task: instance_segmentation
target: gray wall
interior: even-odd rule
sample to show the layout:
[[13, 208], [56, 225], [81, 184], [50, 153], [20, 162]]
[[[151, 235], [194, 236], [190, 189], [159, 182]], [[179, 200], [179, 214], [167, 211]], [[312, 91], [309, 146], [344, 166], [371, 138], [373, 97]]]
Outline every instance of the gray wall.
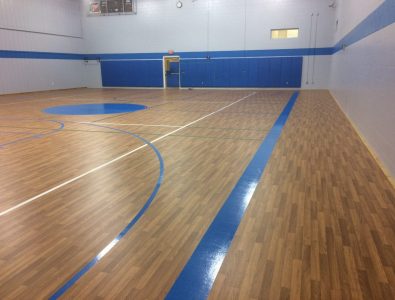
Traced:
[[[132, 53], [165, 52], [170, 49], [180, 52], [203, 51], [287, 49], [316, 47], [329, 47], [333, 45], [334, 22], [335, 12], [328, 7], [330, 0], [186, 0], [182, 1], [184, 5], [181, 9], [176, 8], [176, 0], [138, 0], [138, 15], [128, 16], [87, 17], [89, 0], [82, 0], [84, 4], [83, 24], [86, 49], [88, 53]], [[330, 56], [315, 56], [314, 63], [312, 58], [310, 62], [305, 58], [303, 83], [305, 88], [326, 88], [329, 80]], [[287, 40], [271, 40], [270, 33], [272, 28], [296, 27], [300, 28], [300, 38]], [[315, 41], [316, 13], [319, 13], [316, 45]], [[311, 14], [315, 14], [313, 25], [311, 27]], [[312, 29], [312, 38], [310, 43], [310, 29]], [[94, 74], [92, 65], [89, 70]], [[96, 73], [101, 71], [98, 65]]]
[[[75, 53], [83, 53], [84, 47], [82, 35], [80, 0], [19, 0], [17, 1], [0, 1], [0, 29], [0, 46], [0, 50], [34, 51], [44, 52]], [[28, 59], [0, 58], [0, 94], [79, 87], [84, 85], [85, 68], [83, 61], [70, 60]]]
[[[330, 90], [343, 109], [392, 176], [395, 177], [395, 38], [395, 23], [363, 39], [332, 56]], [[357, 0], [350, 1], [342, 0], [338, 1], [337, 14], [339, 21], [339, 27], [336, 37], [337, 41], [364, 19], [384, 1], [378, 0], [365, 0], [363, 5]]]

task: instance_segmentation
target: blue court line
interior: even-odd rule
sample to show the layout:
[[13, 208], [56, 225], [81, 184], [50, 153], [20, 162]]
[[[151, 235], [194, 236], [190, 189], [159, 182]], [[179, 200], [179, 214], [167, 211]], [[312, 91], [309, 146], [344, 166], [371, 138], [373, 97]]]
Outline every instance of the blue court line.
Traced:
[[65, 293], [83, 276], [91, 269], [104, 257], [108, 254], [115, 245], [128, 233], [144, 214], [147, 210], [151, 204], [158, 192], [163, 181], [164, 175], [164, 162], [160, 152], [154, 145], [145, 139], [131, 132], [119, 129], [101, 125], [88, 123], [84, 125], [89, 125], [113, 130], [121, 132], [134, 137], [142, 141], [152, 149], [155, 153], [159, 161], [160, 166], [160, 170], [158, 179], [153, 191], [147, 200], [144, 205], [137, 214], [128, 224], [118, 235], [115, 239], [114, 239], [104, 248], [90, 261], [74, 275], [50, 297], [50, 300], [58, 299]]
[[[59, 121], [53, 120], [34, 120], [37, 121], [46, 121], [59, 124], [59, 127], [50, 131], [50, 132], [38, 134], [35, 134], [31, 136], [14, 140], [13, 141], [1, 144], [0, 145], [0, 149], [5, 147], [11, 145], [30, 140], [42, 138], [50, 135], [63, 130], [64, 128], [64, 123]], [[29, 119], [6, 119], [9, 120], [13, 120], [22, 121], [31, 120]]]
[[300, 92], [295, 92], [292, 96], [270, 131], [258, 149], [256, 153], [208, 229], [169, 292], [166, 297], [167, 300], [177, 300], [191, 299], [202, 300], [207, 298], [221, 266], [226, 255], [239, 225], [252, 197], [278, 140]]

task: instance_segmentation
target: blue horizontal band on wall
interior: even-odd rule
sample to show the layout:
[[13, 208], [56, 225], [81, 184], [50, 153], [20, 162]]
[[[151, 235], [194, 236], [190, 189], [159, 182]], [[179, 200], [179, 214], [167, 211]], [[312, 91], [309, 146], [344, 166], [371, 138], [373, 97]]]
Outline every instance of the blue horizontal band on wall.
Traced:
[[349, 33], [337, 43], [334, 47], [334, 53], [335, 53], [346, 47], [351, 45], [380, 30], [394, 23], [395, 21], [395, 0], [387, 0], [382, 4], [366, 18], [360, 23]]
[[[305, 56], [313, 56], [332, 55], [340, 50], [345, 46], [349, 46], [374, 33], [394, 23], [395, 21], [395, 0], [386, 0], [381, 5], [344, 37], [333, 47], [311, 48], [282, 49], [264, 50], [228, 51], [220, 51], [180, 52], [175, 54], [183, 58], [203, 58], [248, 57]], [[119, 60], [160, 59], [168, 53], [135, 53], [91, 54], [60, 53], [50, 52], [22, 51], [6, 50], [0, 50], [0, 58], [44, 59], [86, 60]]]
[[[297, 49], [284, 49], [262, 50], [231, 51], [220, 51], [198, 52], [178, 52], [174, 54], [183, 58], [205, 58], [209, 57], [211, 58], [242, 57], [240, 58], [249, 57], [256, 57], [297, 56], [329, 55], [333, 55], [333, 48], [301, 48]], [[119, 54], [113, 53], [115, 54], [87, 54], [84, 58], [88, 60], [138, 60], [161, 59], [168, 53], [129, 53]]]
[[[117, 53], [111, 54], [80, 54], [66, 53], [44, 52], [24, 51], [4, 50], [0, 50], [0, 58], [10, 58], [33, 59], [53, 59], [76, 60], [145, 60], [154, 59], [161, 60], [168, 53], [125, 53], [121, 54]], [[234, 51], [221, 51], [199, 52], [181, 52], [174, 54], [184, 58], [212, 58], [255, 57], [299, 56], [329, 55], [333, 54], [333, 48], [301, 48], [299, 49], [284, 49], [262, 50]]]
[[50, 59], [71, 60], [83, 60], [84, 56], [83, 54], [63, 53], [46, 52], [24, 51], [2, 50], [0, 50], [0, 58], [9, 58], [30, 59]]

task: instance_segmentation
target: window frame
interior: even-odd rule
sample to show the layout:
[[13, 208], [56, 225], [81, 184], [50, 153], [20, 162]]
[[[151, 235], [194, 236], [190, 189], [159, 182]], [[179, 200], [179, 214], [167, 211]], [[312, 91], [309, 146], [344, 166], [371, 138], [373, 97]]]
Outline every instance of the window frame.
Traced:
[[[270, 30], [270, 39], [273, 40], [285, 40], [294, 39], [298, 39], [300, 34], [300, 28], [296, 27], [290, 27], [288, 28], [274, 28]], [[297, 31], [297, 36], [290, 36], [289, 38], [288, 33], [290, 31]], [[285, 31], [286, 35], [285, 37], [280, 37], [280, 33]], [[273, 33], [277, 31], [278, 37], [273, 37]]]

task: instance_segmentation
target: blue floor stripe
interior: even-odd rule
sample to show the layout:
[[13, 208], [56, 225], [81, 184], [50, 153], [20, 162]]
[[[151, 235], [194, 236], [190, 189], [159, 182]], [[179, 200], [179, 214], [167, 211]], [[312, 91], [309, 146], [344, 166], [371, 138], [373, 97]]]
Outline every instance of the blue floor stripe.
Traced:
[[95, 124], [87, 123], [84, 125], [89, 125], [97, 127], [105, 128], [113, 130], [127, 134], [137, 138], [144, 142], [147, 145], [154, 151], [159, 161], [160, 167], [159, 177], [152, 193], [138, 213], [130, 222], [119, 234], [116, 238], [111, 241], [106, 247], [81, 269], [69, 280], [53, 294], [50, 298], [52, 300], [58, 299], [65, 293], [83, 276], [99, 262], [104, 256], [108, 254], [115, 245], [128, 233], [144, 214], [147, 210], [151, 204], [158, 192], [162, 183], [164, 175], [164, 162], [162, 157], [159, 151], [153, 144], [141, 137], [128, 131], [123, 130], [106, 126]]
[[[46, 121], [54, 123], [59, 124], [59, 127], [50, 131], [51, 132], [37, 134], [33, 134], [32, 136], [22, 138], [11, 141], [6, 143], [0, 144], [0, 148], [3, 148], [7, 146], [19, 143], [26, 141], [42, 138], [50, 135], [63, 130], [64, 128], [64, 123], [59, 121], [51, 120], [34, 120], [37, 121]], [[13, 120], [22, 121], [26, 121], [29, 119], [12, 119], [6, 118], [6, 120]]]
[[280, 136], [284, 126], [298, 97], [299, 93], [295, 92], [259, 148], [236, 185], [215, 218], [166, 297], [167, 300], [171, 300], [175, 299], [180, 300], [202, 300], [207, 298], [232, 241], [238, 227], [259, 182], [267, 163]]

